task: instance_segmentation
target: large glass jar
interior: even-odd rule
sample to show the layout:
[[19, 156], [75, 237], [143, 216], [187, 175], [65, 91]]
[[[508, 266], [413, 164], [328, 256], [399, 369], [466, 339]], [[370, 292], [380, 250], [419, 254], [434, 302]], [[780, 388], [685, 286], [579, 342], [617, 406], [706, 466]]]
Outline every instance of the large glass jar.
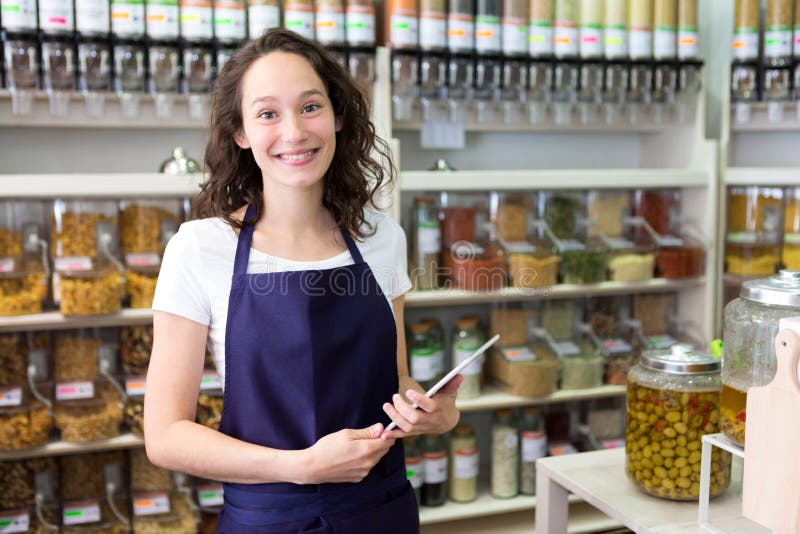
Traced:
[[[655, 232], [661, 235], [667, 235], [670, 229], [680, 207], [680, 193], [676, 190], [670, 189], [660, 190], [656, 189], [652, 190], [648, 189], [646, 190], [639, 190], [635, 193], [634, 206], [634, 212], [636, 216], [641, 217], [650, 225]], [[636, 228], [637, 235], [644, 235], [645, 231], [641, 228]]]
[[413, 323], [409, 328], [411, 336], [408, 347], [409, 361], [409, 370], [412, 378], [419, 383], [422, 388], [427, 391], [431, 386], [435, 384], [439, 373], [439, 362], [437, 358], [436, 348], [433, 344], [433, 340], [431, 334], [431, 325], [424, 323]]
[[42, 302], [47, 294], [47, 269], [42, 255], [45, 249], [44, 220], [44, 204], [39, 201], [0, 201], [0, 316], [40, 313], [42, 309]]
[[547, 437], [541, 412], [538, 407], [527, 407], [522, 409], [519, 426], [521, 450], [520, 473], [520, 493], [533, 496], [536, 492], [536, 461], [540, 458], [545, 457], [547, 453]]
[[442, 241], [441, 229], [437, 214], [438, 209], [433, 197], [418, 197], [414, 199], [412, 237], [411, 242], [412, 252], [411, 256], [412, 280], [418, 290], [435, 289], [438, 285], [438, 275]]
[[419, 442], [420, 438], [416, 436], [409, 436], [403, 439], [405, 463], [407, 477], [415, 493], [418, 505], [421, 504], [421, 495], [424, 478], [424, 464]]
[[[788, 187], [785, 194], [784, 223], [784, 235], [782, 255], [782, 261], [784, 268], [794, 270], [800, 270], [800, 187]], [[800, 17], [800, 13], [796, 16]]]
[[497, 498], [508, 498], [515, 497], [519, 492], [519, 440], [518, 429], [512, 409], [503, 409], [495, 412], [492, 422], [491, 433], [491, 478], [490, 493]]
[[[452, 340], [452, 365], [456, 366], [475, 352], [487, 340], [478, 316], [464, 316], [457, 321]], [[458, 399], [465, 399], [474, 398], [480, 395], [483, 373], [484, 355], [481, 355], [461, 372], [463, 380], [457, 394]]]
[[448, 464], [448, 450], [444, 435], [422, 435], [420, 446], [422, 451], [423, 461], [424, 479], [422, 489], [422, 504], [426, 506], [440, 506], [445, 503], [447, 496]]
[[450, 440], [450, 473], [449, 496], [452, 501], [459, 502], [471, 502], [477, 498], [477, 486], [479, 467], [479, 454], [477, 442], [473, 427], [469, 425], [459, 425], [453, 430]]
[[589, 192], [587, 206], [587, 215], [592, 224], [589, 230], [589, 236], [600, 233], [609, 237], [618, 237], [624, 235], [623, 219], [630, 214], [632, 202], [631, 194], [626, 191], [603, 191], [598, 190]]
[[428, 333], [431, 341], [431, 346], [434, 351], [433, 357], [435, 364], [437, 379], [446, 371], [445, 342], [445, 337], [444, 330], [439, 319], [431, 317], [423, 318], [418, 322], [429, 325], [429, 329]]
[[725, 258], [726, 272], [741, 275], [768, 275], [774, 273], [780, 261], [780, 246], [783, 209], [782, 201], [783, 190], [779, 188], [749, 186], [730, 188], [728, 195], [728, 210]]
[[[698, 500], [700, 490], [701, 436], [718, 432], [719, 411], [720, 363], [713, 356], [695, 352], [690, 345], [675, 345], [668, 351], [645, 352], [636, 366], [629, 372], [627, 392], [626, 471], [629, 479], [644, 492], [655, 496], [676, 500]], [[730, 453], [713, 448], [711, 463], [711, 497], [721, 494], [729, 486], [731, 458]]]
[[584, 216], [584, 208], [583, 195], [578, 193], [548, 193], [545, 198], [544, 213], [544, 219], [553, 235], [559, 239], [573, 239], [578, 232], [578, 223]]
[[740, 445], [745, 446], [746, 400], [749, 388], [768, 384], [775, 376], [777, 363], [774, 348], [774, 337], [778, 333], [779, 319], [800, 315], [800, 271], [782, 271], [773, 277], [747, 281], [741, 286], [740, 297], [725, 306], [723, 340], [724, 346], [722, 376], [722, 392], [720, 402], [720, 429], [731, 439]]

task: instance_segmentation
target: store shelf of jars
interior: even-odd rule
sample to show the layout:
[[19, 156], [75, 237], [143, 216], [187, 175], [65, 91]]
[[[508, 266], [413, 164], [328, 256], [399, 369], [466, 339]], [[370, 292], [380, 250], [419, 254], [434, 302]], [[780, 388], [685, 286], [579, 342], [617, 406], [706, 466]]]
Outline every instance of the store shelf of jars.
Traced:
[[602, 189], [624, 189], [670, 187], [707, 187], [711, 179], [705, 170], [681, 169], [592, 169], [562, 170], [505, 170], [501, 171], [483, 170], [459, 171], [402, 171], [399, 183], [400, 190], [405, 192], [445, 190], [450, 191], [513, 190], [552, 189], [584, 189], [588, 187]]
[[144, 447], [144, 438], [128, 433], [108, 439], [82, 443], [74, 443], [59, 441], [49, 443], [44, 446], [35, 448], [15, 451], [0, 451], [0, 461], [16, 460], [29, 458], [58, 456], [96, 452], [140, 447]]
[[190, 97], [177, 93], [169, 97], [161, 96], [158, 106], [154, 97], [146, 93], [135, 95], [139, 103], [136, 107], [123, 109], [119, 95], [114, 92], [95, 92], [93, 103], [102, 101], [102, 105], [88, 103], [85, 95], [78, 91], [64, 91], [60, 96], [57, 113], [51, 112], [51, 98], [46, 91], [38, 90], [30, 93], [27, 103], [15, 105], [10, 90], [0, 90], [0, 126], [14, 126], [56, 128], [88, 128], [139, 129], [162, 128], [204, 130], [208, 125], [207, 109], [209, 95], [194, 95]]
[[199, 192], [199, 187], [203, 180], [203, 174], [169, 175], [158, 173], [112, 173], [82, 174], [8, 174], [0, 175], [0, 198], [23, 198], [28, 199], [39, 198], [74, 197], [83, 199], [96, 198], [135, 199], [165, 197], [169, 198], [193, 196]]
[[420, 524], [423, 525], [456, 520], [527, 510], [533, 512], [537, 497], [530, 495], [519, 495], [513, 498], [501, 499], [494, 497], [484, 488], [479, 494], [476, 500], [468, 503], [459, 503], [448, 500], [445, 505], [434, 507], [420, 506]]
[[704, 286], [706, 282], [705, 277], [691, 277], [693, 278], [674, 279], [658, 278], [635, 282], [617, 282], [611, 281], [585, 285], [571, 284], [560, 284], [553, 286], [538, 288], [526, 288], [506, 287], [491, 291], [471, 291], [452, 288], [411, 292], [406, 295], [405, 303], [407, 307], [450, 306], [479, 303], [512, 302], [530, 300], [623, 294], [648, 293], [666, 291], [673, 291]]
[[[769, 186], [796, 186], [800, 181], [800, 166], [796, 167], [730, 167], [725, 170], [724, 181], [726, 185]], [[800, 133], [800, 126], [798, 130]]]
[[788, 132], [800, 132], [800, 103], [796, 102], [740, 102], [731, 104], [730, 121], [732, 133], [767, 132], [783, 131]]
[[146, 325], [152, 323], [152, 311], [148, 308], [126, 308], [118, 313], [101, 315], [65, 316], [57, 311], [53, 311], [36, 314], [13, 316], [0, 318], [0, 332], [12, 332], [31, 331], [44, 329], [51, 330], [59, 330], [89, 327], [110, 327], [140, 325]]
[[[559, 124], [551, 122], [538, 124], [524, 123], [507, 123], [480, 124], [473, 122], [463, 123], [464, 131], [469, 132], [538, 132], [550, 134], [557, 133], [571, 134], [580, 133], [602, 133], [606, 132], [638, 134], [643, 133], [655, 133], [663, 131], [671, 125], [654, 123], [640, 123], [635, 125], [626, 123], [610, 124], [603, 122], [589, 123], [585, 124], [579, 123]], [[394, 121], [392, 127], [394, 131], [418, 131], [422, 129], [423, 123], [419, 121]]]
[[506, 393], [489, 388], [485, 389], [480, 396], [473, 399], [457, 400], [457, 407], [463, 411], [475, 411], [549, 404], [621, 396], [625, 394], [626, 390], [625, 385], [604, 385], [593, 388], [570, 390], [559, 390], [547, 396], [539, 397], [522, 397]]

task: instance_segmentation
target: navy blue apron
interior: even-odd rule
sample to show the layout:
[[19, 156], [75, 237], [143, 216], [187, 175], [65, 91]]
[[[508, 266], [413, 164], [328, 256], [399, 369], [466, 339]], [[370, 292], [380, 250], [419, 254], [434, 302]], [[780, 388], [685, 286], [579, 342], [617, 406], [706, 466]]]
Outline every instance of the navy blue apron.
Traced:
[[[277, 449], [292, 450], [308, 448], [323, 436], [346, 428], [359, 429], [387, 420], [381, 406], [398, 391], [396, 328], [392, 311], [374, 276], [346, 230], [341, 231], [355, 264], [334, 269], [248, 274], [247, 269], [254, 226], [250, 225], [240, 229], [229, 301], [225, 345], [225, 391], [220, 431], [237, 439]], [[419, 532], [418, 512], [414, 493], [406, 478], [402, 442], [398, 440], [361, 483], [328, 483], [308, 486], [289, 483], [244, 484], [228, 483], [224, 485], [225, 503], [218, 522], [218, 532], [281, 534], [297, 533], [332, 534], [379, 532], [389, 534], [406, 534]], [[245, 218], [253, 217], [254, 209], [249, 205]]]

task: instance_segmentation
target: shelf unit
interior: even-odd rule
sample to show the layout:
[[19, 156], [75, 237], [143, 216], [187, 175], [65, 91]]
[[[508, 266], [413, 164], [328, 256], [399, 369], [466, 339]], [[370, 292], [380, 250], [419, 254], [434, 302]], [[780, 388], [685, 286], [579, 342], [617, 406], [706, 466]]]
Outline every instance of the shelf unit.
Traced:
[[130, 433], [126, 433], [109, 439], [83, 443], [71, 443], [60, 441], [49, 443], [41, 447], [33, 449], [18, 451], [0, 451], [0, 461], [17, 460], [22, 459], [76, 454], [143, 447], [144, 441], [143, 437], [136, 436]]

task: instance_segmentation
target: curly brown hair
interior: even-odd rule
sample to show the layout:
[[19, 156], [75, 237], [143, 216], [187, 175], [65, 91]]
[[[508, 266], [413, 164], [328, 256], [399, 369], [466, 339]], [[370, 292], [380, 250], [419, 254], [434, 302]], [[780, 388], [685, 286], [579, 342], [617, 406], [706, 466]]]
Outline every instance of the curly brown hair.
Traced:
[[[364, 209], [368, 204], [375, 208], [374, 197], [380, 189], [392, 183], [396, 172], [390, 158], [388, 145], [376, 135], [370, 116], [368, 99], [343, 67], [322, 46], [289, 30], [271, 29], [243, 46], [228, 60], [216, 80], [211, 98], [210, 128], [205, 153], [205, 170], [209, 175], [192, 205], [191, 218], [221, 217], [236, 229], [260, 220], [263, 209], [263, 189], [262, 174], [250, 150], [239, 148], [234, 138], [243, 128], [241, 103], [242, 93], [241, 82], [250, 65], [259, 58], [274, 51], [297, 54], [308, 61], [325, 85], [336, 117], [341, 119], [343, 126], [336, 134], [336, 147], [331, 163], [323, 178], [323, 206], [330, 211], [337, 223], [359, 240], [375, 232], [365, 220]], [[238, 221], [232, 214], [246, 204], [255, 206], [255, 217], [251, 220]]]

